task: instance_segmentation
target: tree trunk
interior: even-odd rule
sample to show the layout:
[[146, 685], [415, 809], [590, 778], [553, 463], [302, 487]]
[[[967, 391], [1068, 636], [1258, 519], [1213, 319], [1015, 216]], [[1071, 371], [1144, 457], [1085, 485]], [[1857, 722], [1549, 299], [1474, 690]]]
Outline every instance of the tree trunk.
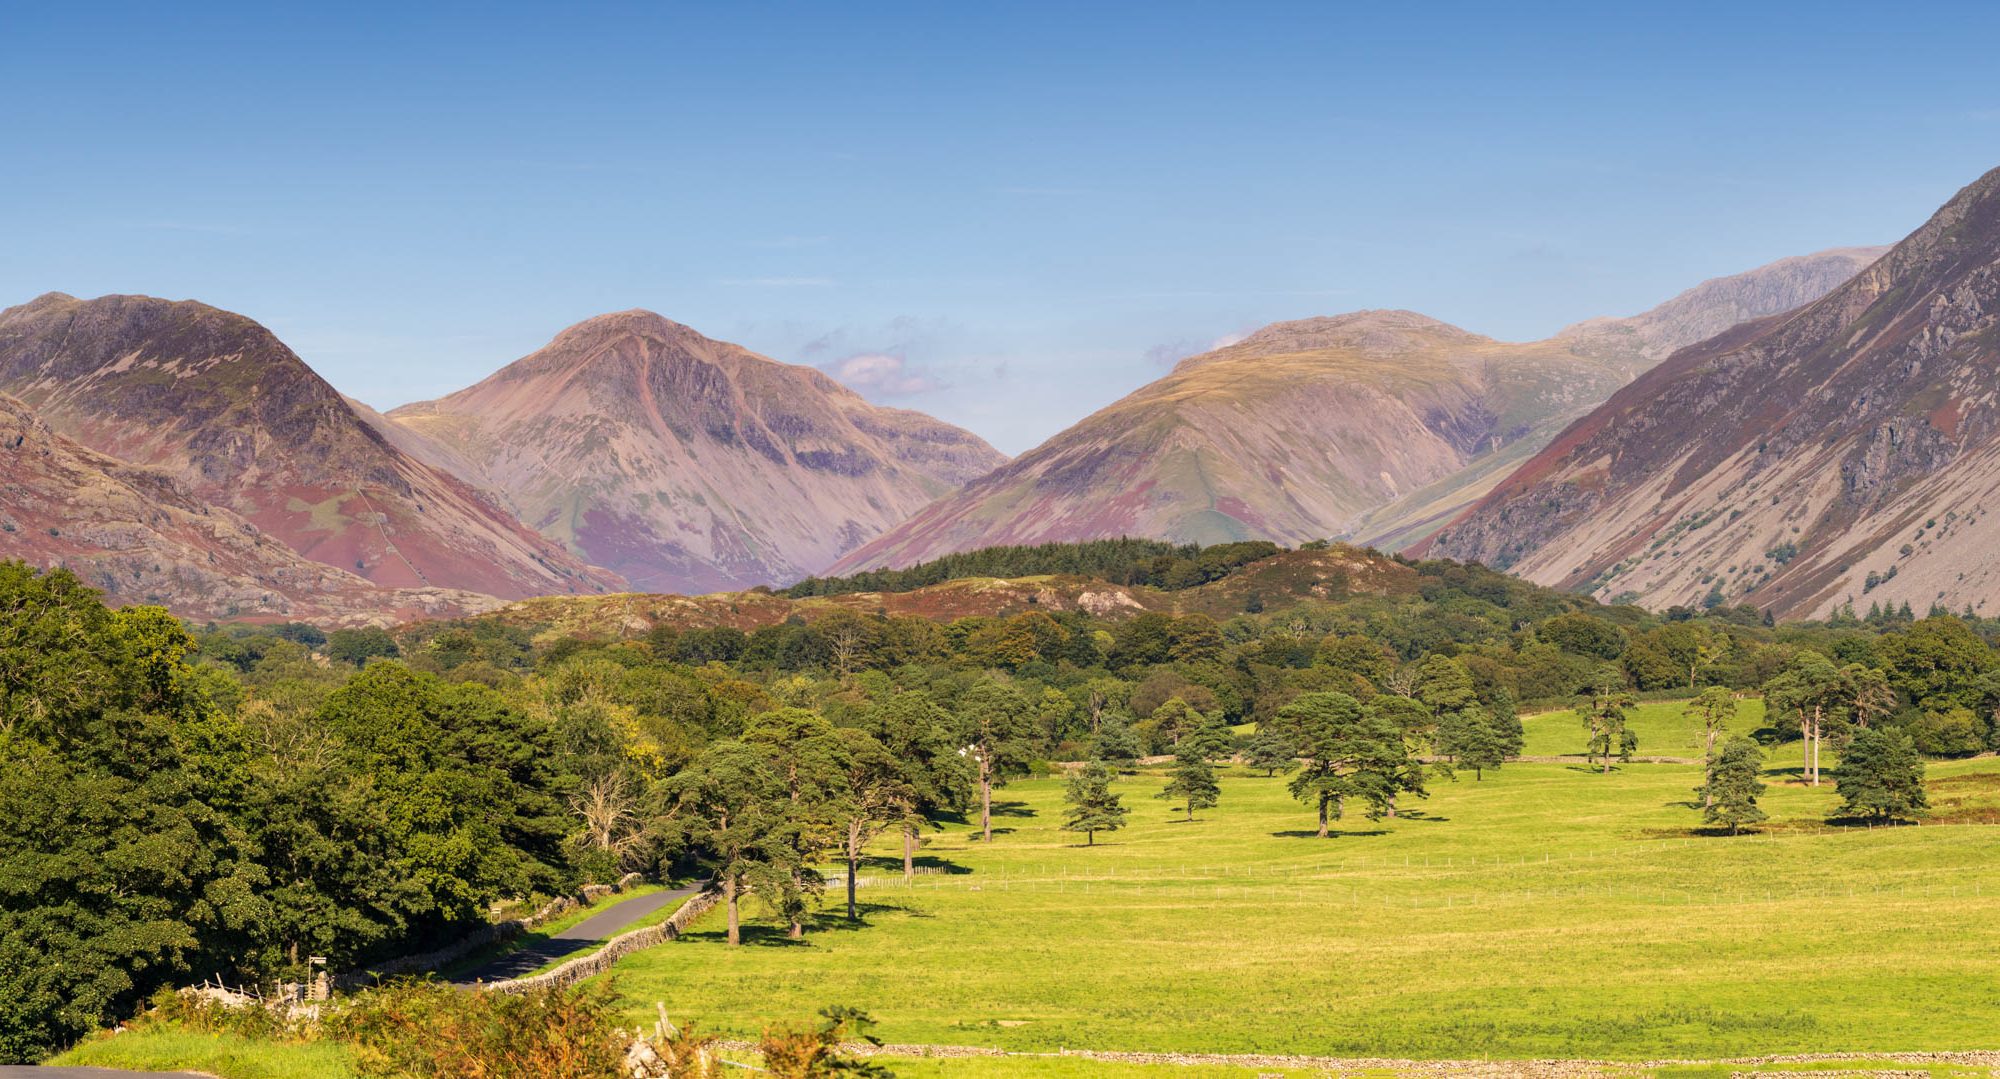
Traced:
[[1324, 838], [1328, 836], [1329, 826], [1329, 810], [1330, 796], [1322, 794], [1319, 801], [1318, 814], [1318, 826], [1317, 837]]
[[913, 858], [916, 834], [915, 826], [906, 824], [903, 833], [903, 870], [906, 883], [913, 881], [914, 873]]
[[850, 922], [858, 921], [856, 894], [857, 885], [856, 878], [858, 859], [851, 853], [848, 860], [848, 875], [846, 884], [847, 898], [847, 917]]
[[1388, 819], [1396, 819], [1397, 813], [1396, 795], [1392, 792], [1388, 799], [1386, 815]]
[[992, 832], [991, 825], [991, 776], [989, 767], [982, 761], [980, 768], [981, 800], [981, 819], [984, 841], [990, 844]]
[[850, 825], [849, 840], [847, 848], [847, 877], [846, 882], [847, 904], [847, 917], [850, 923], [858, 921], [856, 896], [857, 884], [858, 863], [860, 852], [860, 839], [858, 827]]
[[789, 939], [796, 940], [802, 939], [804, 934], [802, 922], [796, 919], [791, 922], [787, 935]]
[[1802, 782], [1810, 782], [1811, 777], [1810, 772], [1811, 722], [1807, 712], [1802, 707], [1799, 714], [1799, 721], [1802, 743], [1802, 763], [1801, 774]]
[[1094, 846], [1094, 830], [1086, 830], [1087, 840], [1087, 846]]
[[737, 885], [734, 876], [724, 875], [723, 885], [727, 914], [727, 941], [730, 946], [740, 945], [740, 930]]

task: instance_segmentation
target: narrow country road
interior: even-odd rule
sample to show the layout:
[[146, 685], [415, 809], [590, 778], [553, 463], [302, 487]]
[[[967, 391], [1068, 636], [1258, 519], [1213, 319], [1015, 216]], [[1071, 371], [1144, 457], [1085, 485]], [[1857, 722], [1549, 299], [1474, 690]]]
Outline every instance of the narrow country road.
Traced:
[[453, 984], [470, 985], [476, 982], [491, 982], [520, 977], [616, 935], [665, 907], [676, 904], [699, 891], [702, 885], [698, 883], [679, 888], [643, 895], [619, 902], [560, 932], [500, 956], [458, 976]]

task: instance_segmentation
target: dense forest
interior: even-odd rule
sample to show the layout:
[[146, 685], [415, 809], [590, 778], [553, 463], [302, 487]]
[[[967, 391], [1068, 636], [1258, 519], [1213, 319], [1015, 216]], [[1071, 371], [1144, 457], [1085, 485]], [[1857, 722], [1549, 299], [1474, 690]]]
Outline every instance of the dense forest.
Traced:
[[970, 577], [1012, 578], [1056, 574], [1087, 576], [1115, 584], [1150, 586], [1173, 592], [1217, 580], [1247, 564], [1276, 554], [1281, 548], [1269, 541], [1248, 541], [1207, 546], [1171, 544], [1163, 541], [1126, 538], [1069, 543], [992, 547], [957, 553], [901, 569], [874, 570], [837, 578], [809, 577], [782, 591], [791, 598], [870, 592], [898, 592]]
[[[1254, 595], [1233, 618], [1142, 611], [1101, 618], [1069, 609], [940, 621], [838, 610], [754, 629], [658, 627], [600, 638], [565, 636], [500, 615], [387, 629], [182, 624], [157, 608], [108, 609], [70, 574], [0, 562], [0, 1059], [34, 1060], [136, 1007], [155, 988], [212, 977], [261, 982], [302, 976], [312, 954], [345, 971], [446, 940], [489, 918], [495, 903], [547, 895], [627, 871], [701, 873], [727, 895], [732, 938], [745, 894], [794, 934], [810, 930], [829, 865], [852, 860], [879, 835], [900, 836], [907, 858], [940, 820], [982, 832], [993, 787], [1056, 762], [1089, 761], [1074, 792], [1079, 830], [1117, 826], [1118, 809], [1101, 798], [1105, 775], [1142, 757], [1173, 756], [1174, 804], [1196, 811], [1224, 758], [1288, 773], [1304, 820], [1386, 814], [1455, 770], [1474, 777], [1519, 751], [1523, 710], [1576, 704], [1595, 758], [1633, 753], [1616, 714], [1635, 695], [1764, 692], [1773, 718], [1760, 738], [1861, 747], [1857, 756], [1968, 755], [1999, 746], [2000, 662], [1991, 621], [1903, 610], [1776, 626], [1749, 607], [1650, 613], [1540, 588], [1476, 566], [1406, 561], [1414, 588], [1380, 594]], [[965, 569], [1074, 573], [1095, 564], [1169, 590], [1239, 572], [1258, 544], [1211, 552], [1129, 542], [966, 555], [958, 567], [809, 584], [815, 589], [911, 587]], [[1749, 750], [1734, 749], [1710, 783], [1725, 796]]]

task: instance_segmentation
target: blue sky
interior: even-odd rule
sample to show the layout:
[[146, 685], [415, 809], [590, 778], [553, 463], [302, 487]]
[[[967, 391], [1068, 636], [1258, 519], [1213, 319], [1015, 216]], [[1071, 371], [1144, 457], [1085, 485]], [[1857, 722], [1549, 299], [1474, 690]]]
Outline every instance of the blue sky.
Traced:
[[1016, 453], [1160, 373], [1172, 358], [1269, 321], [1369, 307], [1409, 307], [1500, 338], [1533, 339], [1586, 316], [1636, 312], [1702, 279], [1823, 247], [1894, 241], [2000, 158], [2000, 9], [1992, 5], [1221, 5], [871, 5], [401, 6], [36, 5], [0, 0], [0, 306], [50, 290], [198, 298], [266, 322], [339, 388], [381, 407], [451, 391], [538, 347], [562, 327], [599, 312], [642, 306], [778, 358], [840, 370], [874, 399], [936, 413]]

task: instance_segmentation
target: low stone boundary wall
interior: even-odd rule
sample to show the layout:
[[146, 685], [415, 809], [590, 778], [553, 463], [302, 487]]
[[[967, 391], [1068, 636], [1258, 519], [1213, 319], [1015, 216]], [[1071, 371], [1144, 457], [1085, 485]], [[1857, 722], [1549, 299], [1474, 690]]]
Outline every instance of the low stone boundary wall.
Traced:
[[483, 949], [514, 938], [582, 906], [587, 906], [609, 895], [620, 893], [643, 880], [642, 874], [630, 872], [611, 885], [585, 885], [576, 895], [560, 896], [528, 916], [491, 924], [473, 931], [454, 943], [430, 952], [398, 957], [338, 975], [332, 980], [335, 987], [344, 990], [365, 986], [398, 975], [435, 971]]
[[674, 940], [694, 921], [716, 905], [721, 899], [720, 892], [705, 890], [690, 896], [665, 922], [612, 937], [593, 953], [570, 960], [549, 971], [516, 979], [481, 984], [480, 989], [506, 993], [522, 992], [543, 987], [568, 985], [606, 972], [620, 958], [631, 953]]

